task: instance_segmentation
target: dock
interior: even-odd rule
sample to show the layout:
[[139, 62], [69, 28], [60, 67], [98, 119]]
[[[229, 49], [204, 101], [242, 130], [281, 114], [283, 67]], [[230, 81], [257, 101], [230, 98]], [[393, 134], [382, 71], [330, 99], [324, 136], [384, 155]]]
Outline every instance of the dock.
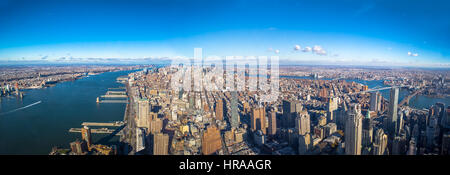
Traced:
[[104, 98], [127, 98], [127, 95], [102, 95], [99, 97]]
[[125, 124], [123, 121], [118, 121], [114, 122], [84, 122], [80, 125], [85, 126], [100, 126], [113, 127], [117, 127], [121, 126]]
[[[115, 130], [116, 129], [101, 128], [99, 129], [91, 129], [91, 133], [104, 134], [112, 134]], [[70, 127], [69, 132], [76, 133], [81, 133], [81, 128], [71, 128]], [[114, 135], [119, 135], [119, 136], [123, 134], [120, 132]]]
[[128, 101], [126, 100], [99, 100], [98, 103], [128, 103]]

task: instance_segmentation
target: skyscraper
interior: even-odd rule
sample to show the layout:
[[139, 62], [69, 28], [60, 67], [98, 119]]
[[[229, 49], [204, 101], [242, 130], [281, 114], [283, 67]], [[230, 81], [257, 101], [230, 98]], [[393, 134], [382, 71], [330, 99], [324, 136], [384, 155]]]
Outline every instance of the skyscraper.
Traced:
[[238, 128], [240, 123], [240, 117], [238, 111], [238, 100], [237, 93], [238, 92], [235, 91], [231, 92], [231, 118], [230, 123], [233, 128]]
[[169, 136], [168, 134], [158, 133], [154, 135], [153, 150], [153, 155], [166, 155], [168, 154]]
[[223, 120], [224, 112], [223, 104], [223, 100], [222, 99], [218, 99], [220, 100], [216, 101], [215, 107], [215, 111], [216, 119], [219, 120]]
[[376, 155], [384, 155], [386, 150], [388, 139], [387, 135], [385, 134], [383, 129], [380, 128], [376, 130], [374, 140], [374, 145], [373, 143], [374, 150], [373, 154]]
[[378, 95], [381, 94], [377, 91], [373, 91], [375, 92], [371, 92], [370, 95], [370, 111], [379, 111], [380, 109], [379, 110], [380, 105], [378, 104], [379, 102], [379, 98], [382, 98]]
[[361, 106], [358, 104], [351, 104], [349, 112], [347, 118], [345, 126], [345, 153], [348, 155], [359, 155], [361, 154], [362, 142], [362, 121]]
[[277, 131], [276, 122], [276, 113], [273, 109], [271, 112], [270, 110], [268, 124], [269, 124], [268, 129], [268, 135], [275, 135]]
[[144, 128], [136, 128], [136, 152], [137, 152], [141, 151], [145, 149], [145, 132]]
[[388, 114], [388, 121], [389, 126], [388, 131], [391, 139], [392, 138], [394, 137], [397, 130], [397, 113], [398, 103], [399, 89], [397, 88], [391, 88], [390, 93], [389, 105]]
[[147, 127], [148, 121], [148, 115], [150, 111], [149, 101], [146, 99], [140, 99], [138, 102], [138, 112], [137, 127]]
[[307, 134], [305, 133], [310, 133], [310, 117], [307, 111], [302, 111], [299, 113], [297, 113], [297, 116], [295, 120], [295, 126], [297, 134], [302, 135]]
[[302, 155], [307, 154], [309, 150], [310, 150], [312, 146], [311, 137], [309, 133], [307, 133], [303, 135], [299, 135], [298, 140], [299, 141], [298, 146], [298, 154]]
[[334, 111], [338, 109], [338, 98], [330, 98], [327, 106], [328, 107], [327, 116], [327, 121], [328, 123], [336, 121], [335, 120], [335, 113]]
[[222, 147], [222, 141], [219, 129], [215, 126], [211, 124], [203, 134], [202, 139], [202, 154], [205, 155], [209, 155], [214, 153]]
[[163, 121], [159, 118], [155, 118], [157, 119], [149, 120], [148, 127], [148, 133], [151, 134], [155, 134], [161, 132], [163, 125]]
[[283, 100], [283, 115], [282, 119], [283, 127], [288, 128], [294, 127], [295, 126], [294, 121], [296, 116], [295, 115], [296, 112], [300, 112], [302, 109], [302, 107], [300, 103], [292, 101]]
[[363, 120], [362, 127], [362, 145], [364, 149], [364, 147], [368, 147], [372, 144], [373, 134], [373, 126], [372, 121], [370, 117], [370, 111], [367, 111], [367, 113]]
[[253, 109], [250, 118], [251, 116], [251, 130], [254, 131], [260, 130], [264, 133], [262, 134], [266, 134], [266, 127], [265, 122], [266, 120], [265, 115], [265, 109], [264, 107], [261, 107]]

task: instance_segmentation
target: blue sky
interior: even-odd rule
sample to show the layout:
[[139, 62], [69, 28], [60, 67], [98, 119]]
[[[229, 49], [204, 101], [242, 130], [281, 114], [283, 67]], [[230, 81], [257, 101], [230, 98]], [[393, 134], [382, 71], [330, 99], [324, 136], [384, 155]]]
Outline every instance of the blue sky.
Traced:
[[[325, 0], [310, 1], [292, 0], [242, 1], [232, 0], [220, 1], [206, 0], [202, 1], [162, 0], [154, 1], [82, 0], [78, 1], [66, 0], [51, 1], [45, 0], [0, 0], [0, 61], [23, 60], [51, 61], [66, 58], [129, 58], [192, 57], [195, 46], [203, 49], [203, 55], [225, 56], [230, 55], [279, 55], [281, 59], [299, 63], [383, 65], [443, 66], [450, 67], [450, 1], [386, 0], [373, 1], [365, 0]], [[313, 50], [316, 45], [316, 53], [305, 48], [309, 47]], [[299, 50], [294, 49], [296, 45], [300, 46]]]

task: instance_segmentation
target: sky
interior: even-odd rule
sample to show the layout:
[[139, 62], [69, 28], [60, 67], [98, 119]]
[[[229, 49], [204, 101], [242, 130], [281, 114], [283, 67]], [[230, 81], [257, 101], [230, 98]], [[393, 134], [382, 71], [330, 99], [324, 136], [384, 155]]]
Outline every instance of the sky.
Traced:
[[194, 48], [203, 48], [203, 56], [279, 56], [284, 62], [292, 64], [314, 64], [375, 65], [386, 66], [393, 65], [435, 67], [450, 67], [450, 1], [439, 0], [275, 0], [246, 1], [242, 0], [158, 0], [154, 1], [120, 0], [0, 0], [0, 62], [17, 61], [60, 62], [81, 61], [94, 58], [98, 61], [108, 58], [115, 58], [119, 60], [129, 60], [149, 58], [184, 58], [193, 57]]

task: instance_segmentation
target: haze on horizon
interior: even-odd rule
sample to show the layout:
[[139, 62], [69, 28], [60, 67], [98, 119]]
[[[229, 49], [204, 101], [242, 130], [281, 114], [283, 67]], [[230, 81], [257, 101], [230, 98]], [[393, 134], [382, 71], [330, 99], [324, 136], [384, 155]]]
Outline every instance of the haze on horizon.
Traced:
[[121, 0], [94, 0], [90, 1], [80, 0], [39, 0], [35, 1], [17, 0], [2, 0], [0, 4], [0, 62], [24, 63], [28, 62], [61, 63], [103, 63], [143, 62], [150, 60], [184, 59], [192, 57], [194, 48], [203, 48], [203, 56], [268, 56], [277, 55], [285, 64], [317, 64], [383, 66], [450, 67], [450, 2], [443, 0], [428, 1], [424, 0], [365, 0], [359, 1], [345, 0], [337, 1], [329, 0], [307, 1], [282, 0], [254, 1], [233, 0], [221, 1], [195, 0], [191, 1], [171, 0], [142, 1], [136, 0], [127, 1]]

